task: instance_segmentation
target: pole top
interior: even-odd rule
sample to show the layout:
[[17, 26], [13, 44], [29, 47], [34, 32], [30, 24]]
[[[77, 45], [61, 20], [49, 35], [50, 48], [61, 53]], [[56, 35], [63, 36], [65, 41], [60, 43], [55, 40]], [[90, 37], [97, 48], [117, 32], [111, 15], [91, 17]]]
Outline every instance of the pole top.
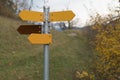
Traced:
[[44, 7], [47, 8], [49, 7], [49, 0], [44, 0]]

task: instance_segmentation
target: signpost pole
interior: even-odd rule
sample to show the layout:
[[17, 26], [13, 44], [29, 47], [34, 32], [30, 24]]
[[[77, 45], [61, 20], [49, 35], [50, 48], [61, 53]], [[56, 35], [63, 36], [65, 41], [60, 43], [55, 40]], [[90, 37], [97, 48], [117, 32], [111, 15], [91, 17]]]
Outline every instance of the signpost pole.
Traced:
[[[44, 47], [44, 80], [49, 80], [49, 44], [45, 44]], [[48, 29], [49, 22], [49, 7], [45, 6], [44, 7], [44, 17], [45, 15], [44, 20], [44, 34], [50, 34], [48, 33], [49, 31], [48, 32], [49, 28]]]
[[[33, 11], [24, 10], [19, 13], [20, 18], [25, 21], [29, 20], [32, 21], [39, 21], [44, 22], [44, 24], [42, 28], [42, 31], [41, 31], [41, 27], [40, 29], [37, 25], [37, 28], [34, 28], [32, 24], [31, 29], [30, 26], [21, 26], [17, 29], [20, 34], [31, 34], [29, 37], [28, 36], [29, 41], [33, 44], [44, 44], [44, 80], [49, 80], [49, 45], [52, 41], [52, 36], [53, 35], [49, 34], [49, 22], [52, 21], [68, 21], [72, 20], [75, 15], [72, 11], [68, 11], [56, 12], [51, 12], [50, 14], [49, 9], [50, 9], [48, 5], [48, 1], [50, 0], [44, 0], [44, 4], [45, 4], [43, 8], [44, 12], [43, 14], [43, 12], [39, 12]], [[43, 33], [41, 35], [39, 32], [40, 31]], [[30, 29], [29, 31], [27, 30]], [[32, 34], [30, 33], [34, 33]], [[37, 34], [38, 33], [40, 34]]]

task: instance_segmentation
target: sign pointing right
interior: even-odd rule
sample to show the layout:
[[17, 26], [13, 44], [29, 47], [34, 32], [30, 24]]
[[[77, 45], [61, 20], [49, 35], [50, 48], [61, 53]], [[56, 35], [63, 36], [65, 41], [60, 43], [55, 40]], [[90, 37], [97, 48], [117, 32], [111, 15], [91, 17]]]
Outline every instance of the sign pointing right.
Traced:
[[50, 20], [51, 22], [56, 21], [68, 21], [72, 20], [75, 16], [75, 14], [70, 10], [66, 11], [56, 12], [50, 12]]

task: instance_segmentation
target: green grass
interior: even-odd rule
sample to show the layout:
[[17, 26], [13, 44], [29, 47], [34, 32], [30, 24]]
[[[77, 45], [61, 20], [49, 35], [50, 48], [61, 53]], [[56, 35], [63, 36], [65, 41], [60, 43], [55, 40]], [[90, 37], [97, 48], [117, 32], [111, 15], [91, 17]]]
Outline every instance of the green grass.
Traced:
[[[20, 25], [25, 24], [25, 23], [18, 21], [13, 20], [8, 18], [2, 17], [0, 15], [0, 80], [43, 80], [43, 57], [43, 45], [33, 45], [29, 42], [27, 38], [30, 35], [20, 35], [16, 30]], [[82, 32], [78, 30], [68, 30], [60, 32], [59, 32], [52, 30], [51, 32], [53, 35], [53, 42], [50, 46], [50, 80], [73, 80], [75, 73], [76, 70], [80, 71], [87, 70], [85, 71], [90, 71], [90, 67], [92, 63], [93, 54], [92, 53], [88, 46], [86, 37], [82, 35]], [[71, 36], [69, 35], [73, 33], [77, 35], [74, 36]]]

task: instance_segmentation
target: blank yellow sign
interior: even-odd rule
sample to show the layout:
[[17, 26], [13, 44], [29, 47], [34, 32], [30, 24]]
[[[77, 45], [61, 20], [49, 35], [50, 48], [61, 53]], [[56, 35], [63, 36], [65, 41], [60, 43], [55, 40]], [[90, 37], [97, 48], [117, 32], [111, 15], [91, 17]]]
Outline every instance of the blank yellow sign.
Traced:
[[44, 21], [44, 16], [42, 12], [39, 12], [33, 11], [24, 10], [20, 12], [19, 15], [21, 19], [27, 21], [25, 20], [36, 21]]
[[29, 41], [33, 44], [51, 44], [52, 42], [52, 35], [50, 34], [31, 34], [28, 38]]
[[68, 11], [55, 12], [50, 12], [50, 20], [51, 22], [56, 21], [68, 21], [72, 20], [75, 16], [75, 15], [72, 11], [68, 10]]

